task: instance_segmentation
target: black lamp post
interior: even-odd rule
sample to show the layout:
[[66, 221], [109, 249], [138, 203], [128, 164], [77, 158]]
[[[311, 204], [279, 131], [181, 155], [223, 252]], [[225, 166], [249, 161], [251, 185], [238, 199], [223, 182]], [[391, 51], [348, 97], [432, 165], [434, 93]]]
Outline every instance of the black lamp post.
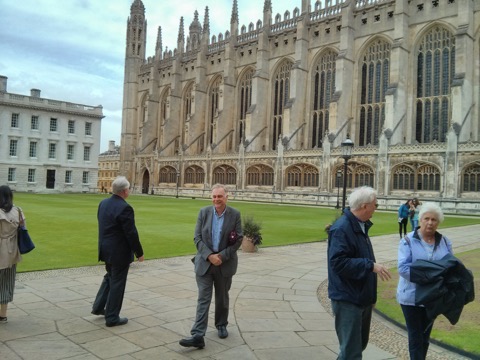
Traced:
[[336, 207], [334, 208], [338, 209], [340, 208], [339, 199], [340, 183], [340, 179], [342, 175], [342, 171], [339, 169], [338, 171], [337, 169], [336, 178], [337, 196], [337, 200]]
[[341, 143], [342, 152], [342, 156], [344, 159], [344, 163], [343, 184], [343, 192], [342, 213], [345, 209], [346, 199], [347, 175], [348, 167], [347, 168], [348, 160], [352, 157], [352, 153], [354, 144], [352, 140], [350, 140], [347, 134], [347, 139]]
[[179, 180], [180, 174], [179, 170], [177, 170], [176, 175], [176, 198], [180, 197], [179, 196], [178, 194], [179, 192]]

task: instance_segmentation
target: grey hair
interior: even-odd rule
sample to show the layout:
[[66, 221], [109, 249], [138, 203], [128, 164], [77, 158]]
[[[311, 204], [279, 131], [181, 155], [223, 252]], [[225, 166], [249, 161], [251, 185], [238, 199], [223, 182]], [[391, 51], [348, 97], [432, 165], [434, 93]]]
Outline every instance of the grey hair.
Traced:
[[218, 183], [216, 184], [214, 184], [211, 189], [212, 191], [218, 188], [220, 188], [224, 190], [225, 194], [228, 194], [228, 190], [225, 185]]
[[440, 206], [436, 203], [430, 202], [426, 202], [428, 203], [423, 203], [420, 207], [419, 215], [419, 219], [422, 219], [425, 213], [431, 213], [435, 214], [440, 224], [444, 219], [444, 214]]
[[378, 192], [371, 187], [366, 186], [362, 186], [353, 190], [353, 191], [350, 195], [348, 200], [349, 204], [351, 210], [355, 210], [360, 209], [361, 205], [373, 202], [376, 198]]
[[126, 178], [125, 176], [119, 176], [113, 181], [112, 186], [112, 190], [113, 194], [118, 194], [122, 191], [129, 188], [130, 187], [130, 183], [129, 182]]

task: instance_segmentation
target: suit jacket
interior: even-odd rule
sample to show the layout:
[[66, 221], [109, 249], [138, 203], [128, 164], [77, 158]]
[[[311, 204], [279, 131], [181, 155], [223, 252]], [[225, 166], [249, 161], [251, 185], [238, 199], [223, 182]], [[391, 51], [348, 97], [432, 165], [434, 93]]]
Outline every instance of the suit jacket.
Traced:
[[[220, 265], [220, 271], [224, 277], [231, 277], [236, 273], [238, 262], [237, 251], [241, 244], [243, 238], [243, 234], [241, 224], [241, 216], [239, 211], [231, 207], [227, 206], [225, 212], [223, 226], [221, 230], [219, 248], [218, 252], [222, 258], [222, 265]], [[194, 240], [197, 250], [194, 262], [196, 275], [202, 276], [206, 274], [211, 264], [207, 259], [210, 254], [214, 253], [212, 239], [212, 227], [213, 213], [215, 210], [213, 206], [208, 206], [201, 209], [198, 216], [195, 229]], [[233, 231], [237, 233], [237, 238], [235, 242], [229, 242], [229, 236]]]
[[134, 259], [133, 255], [135, 254], [137, 258], [143, 256], [143, 251], [135, 224], [133, 208], [121, 197], [117, 195], [113, 195], [109, 198], [105, 199], [100, 202], [97, 215], [99, 228], [98, 249], [98, 259], [112, 265], [126, 265], [131, 263]]

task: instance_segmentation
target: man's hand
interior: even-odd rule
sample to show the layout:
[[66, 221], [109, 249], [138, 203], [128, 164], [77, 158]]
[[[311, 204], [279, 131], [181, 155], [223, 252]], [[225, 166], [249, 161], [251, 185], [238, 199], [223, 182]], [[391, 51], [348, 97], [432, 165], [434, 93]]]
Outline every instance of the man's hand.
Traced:
[[221, 255], [219, 254], [210, 254], [208, 257], [209, 262], [210, 262], [215, 266], [220, 266], [222, 263]]
[[391, 275], [389, 271], [385, 266], [380, 264], [374, 263], [374, 265], [373, 272], [378, 274], [382, 281], [390, 280], [391, 279]]
[[140, 262], [143, 262], [144, 261], [144, 257], [142, 254], [142, 256], [138, 258], [139, 263]]

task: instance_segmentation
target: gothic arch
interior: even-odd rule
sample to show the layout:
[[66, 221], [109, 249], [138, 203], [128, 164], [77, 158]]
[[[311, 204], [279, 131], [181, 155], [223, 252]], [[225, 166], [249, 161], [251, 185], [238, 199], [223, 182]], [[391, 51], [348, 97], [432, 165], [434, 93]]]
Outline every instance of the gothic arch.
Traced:
[[221, 164], [223, 165], [216, 166], [213, 170], [213, 177], [212, 184], [220, 183], [226, 185], [235, 185], [237, 182], [237, 170], [233, 167], [229, 165], [225, 164]]
[[437, 165], [424, 162], [404, 162], [393, 167], [391, 173], [392, 178], [390, 182], [393, 191], [400, 190], [415, 192], [420, 191], [440, 191], [440, 176], [441, 172]]
[[237, 94], [238, 104], [236, 112], [236, 122], [235, 126], [236, 134], [236, 139], [235, 143], [236, 145], [240, 144], [245, 137], [245, 121], [247, 112], [251, 105], [252, 101], [252, 92], [253, 88], [252, 81], [255, 71], [254, 67], [248, 66], [243, 69], [238, 78], [237, 87]]
[[182, 121], [180, 127], [181, 125], [181, 144], [185, 144], [188, 140], [189, 131], [189, 126], [190, 118], [192, 117], [193, 113], [194, 96], [193, 91], [195, 85], [195, 81], [190, 81], [185, 84], [182, 93], [182, 98], [181, 117]]
[[368, 40], [361, 48], [358, 59], [358, 76], [357, 97], [358, 101], [357, 110], [357, 120], [355, 132], [356, 143], [360, 146], [374, 145], [378, 145], [379, 141], [379, 136], [385, 120], [385, 97], [389, 84], [391, 40], [385, 36], [377, 35]]
[[159, 176], [159, 183], [176, 183], [177, 179], [177, 170], [172, 166], [165, 166], [161, 168], [160, 167]]
[[262, 164], [256, 164], [248, 167], [246, 173], [246, 185], [259, 186], [274, 186], [274, 169], [268, 165]]
[[280, 137], [283, 133], [283, 115], [285, 106], [290, 98], [290, 87], [291, 69], [294, 63], [290, 58], [286, 57], [277, 62], [273, 69], [271, 85], [272, 93], [271, 97], [272, 101], [269, 132], [268, 132], [270, 139], [270, 150], [277, 150], [277, 145]]
[[286, 183], [285, 181], [287, 187], [319, 187], [319, 173], [318, 169], [314, 166], [310, 164], [301, 163], [289, 166], [285, 171]]
[[336, 60], [338, 55], [338, 51], [332, 48], [326, 48], [315, 56], [311, 69], [310, 76], [310, 103], [309, 101], [310, 117], [308, 127], [309, 138], [308, 143], [310, 148], [321, 148], [323, 145], [323, 140], [326, 132], [329, 128], [330, 104], [332, 98], [335, 91], [336, 65]]
[[[366, 186], [375, 187], [375, 171], [372, 166], [362, 163], [354, 161], [350, 161], [347, 165], [347, 188], [354, 188], [362, 186]], [[338, 164], [333, 168], [332, 175], [332, 188], [338, 187], [343, 187], [344, 168], [344, 164]], [[341, 176], [337, 176], [338, 173]]]
[[185, 176], [184, 183], [187, 184], [204, 184], [205, 178], [205, 173], [204, 169], [199, 166], [195, 165], [191, 165], [185, 169]]
[[461, 187], [460, 192], [480, 192], [480, 162], [476, 161], [465, 165], [461, 172]]
[[219, 113], [222, 109], [222, 101], [221, 101], [223, 90], [223, 78], [222, 74], [218, 74], [213, 76], [208, 86], [207, 92], [208, 96], [207, 116], [206, 131], [207, 144], [212, 145], [216, 142], [216, 123]]

